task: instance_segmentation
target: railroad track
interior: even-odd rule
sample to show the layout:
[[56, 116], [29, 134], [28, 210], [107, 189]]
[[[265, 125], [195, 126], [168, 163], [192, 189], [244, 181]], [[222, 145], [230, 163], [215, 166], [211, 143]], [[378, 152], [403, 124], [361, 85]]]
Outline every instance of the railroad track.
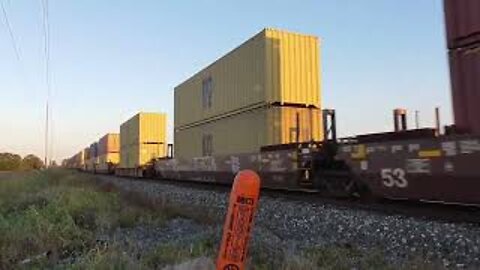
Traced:
[[[480, 225], [480, 207], [476, 206], [470, 206], [413, 201], [381, 199], [375, 200], [367, 200], [347, 198], [343, 199], [324, 197], [317, 192], [293, 190], [269, 189], [264, 188], [261, 193], [261, 197], [280, 198], [287, 201], [298, 202], [326, 205], [339, 208], [352, 209], [363, 211], [368, 211], [383, 215], [401, 215], [407, 217], [413, 217], [427, 220], [458, 223], [470, 223]], [[159, 183], [163, 183], [190, 188], [229, 193], [230, 189], [229, 185], [210, 182], [202, 182], [186, 180], [179, 181], [171, 179], [139, 178], [97, 174], [97, 176], [111, 178], [118, 178], [127, 179], [131, 181], [142, 182], [146, 184]]]

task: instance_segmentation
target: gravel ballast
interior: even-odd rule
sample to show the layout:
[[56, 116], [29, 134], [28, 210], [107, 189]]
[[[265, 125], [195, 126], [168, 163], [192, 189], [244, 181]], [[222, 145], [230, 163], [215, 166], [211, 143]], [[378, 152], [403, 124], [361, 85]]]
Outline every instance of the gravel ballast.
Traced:
[[[480, 227], [476, 224], [451, 223], [397, 215], [390, 215], [364, 210], [352, 209], [319, 202], [309, 202], [261, 196], [258, 212], [256, 216], [252, 246], [260, 246], [273, 256], [282, 256], [285, 252], [292, 253], [315, 247], [353, 247], [366, 253], [381, 252], [390, 264], [400, 266], [416, 258], [438, 262], [447, 268], [480, 268]], [[159, 181], [141, 181], [122, 178], [100, 176], [101, 181], [111, 183], [125, 191], [139, 192], [153, 198], [160, 197], [166, 199], [170, 204], [202, 208], [222, 219], [227, 207], [228, 191], [201, 189]], [[155, 233], [144, 236], [145, 242], [161, 240], [178, 241], [188, 241], [189, 238], [204, 234], [207, 229], [215, 238], [220, 239], [222, 223], [209, 229], [206, 225], [197, 225], [184, 220], [178, 220], [163, 229], [165, 233]]]

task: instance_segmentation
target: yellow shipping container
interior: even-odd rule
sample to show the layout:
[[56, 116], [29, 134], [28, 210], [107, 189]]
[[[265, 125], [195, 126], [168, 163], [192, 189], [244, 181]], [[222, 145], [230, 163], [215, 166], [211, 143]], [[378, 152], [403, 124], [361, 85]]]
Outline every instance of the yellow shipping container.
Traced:
[[114, 165], [119, 164], [120, 157], [120, 153], [116, 152], [117, 153], [108, 153], [104, 155], [99, 156], [98, 159], [99, 161], [97, 166], [97, 170], [99, 171], [103, 171], [103, 172], [108, 170], [108, 165], [109, 163], [114, 164]]
[[166, 114], [162, 113], [150, 113], [142, 112], [137, 114], [131, 118], [121, 125], [120, 130], [120, 145], [123, 146], [134, 144], [143, 143], [155, 143], [159, 142], [164, 143], [166, 139]]
[[120, 168], [135, 168], [144, 165], [150, 161], [155, 158], [164, 157], [166, 156], [166, 152], [164, 144], [138, 144], [136, 145], [132, 145], [126, 146], [121, 148], [121, 157]]
[[99, 161], [99, 164], [109, 163], [118, 164], [119, 162], [120, 157], [119, 153], [109, 153], [98, 157]]
[[85, 169], [88, 171], [94, 171], [95, 165], [95, 158], [91, 158], [85, 161]]
[[133, 168], [144, 165], [147, 162], [153, 158], [162, 157], [166, 155], [167, 144], [166, 139], [166, 114], [162, 113], [143, 113], [143, 112], [136, 115], [121, 125], [120, 130], [120, 168]]
[[98, 155], [101, 156], [110, 153], [119, 153], [120, 149], [120, 134], [116, 133], [108, 133], [99, 140], [98, 145]]
[[271, 29], [265, 29], [241, 45], [175, 88], [175, 128], [179, 128], [202, 123], [213, 117], [236, 111], [243, 111], [268, 104], [289, 105], [295, 104], [319, 108], [321, 103], [320, 96], [319, 42], [318, 37]]
[[84, 157], [85, 153], [85, 150], [83, 150], [81, 151], [75, 155], [75, 159], [76, 167], [80, 169], [83, 168], [85, 159], [84, 160], [85, 156]]
[[[321, 117], [321, 110], [314, 108], [307, 108], [271, 106], [237, 114], [204, 124], [189, 128], [181, 129], [175, 131], [175, 157], [183, 159], [212, 155], [224, 155], [244, 153], [252, 153], [259, 152], [261, 146], [291, 143], [297, 142], [297, 131], [299, 132], [298, 137], [298, 142], [319, 141], [323, 139], [323, 129]], [[297, 122], [299, 123], [298, 129]]]
[[90, 148], [88, 147], [83, 150], [84, 154], [84, 161], [85, 163], [89, 160], [91, 155], [90, 152]]

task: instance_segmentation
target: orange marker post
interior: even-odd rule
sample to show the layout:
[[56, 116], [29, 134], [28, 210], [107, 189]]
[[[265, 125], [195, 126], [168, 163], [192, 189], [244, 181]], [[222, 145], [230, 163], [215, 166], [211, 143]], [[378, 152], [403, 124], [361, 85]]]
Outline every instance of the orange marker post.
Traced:
[[230, 196], [229, 206], [223, 230], [223, 235], [217, 262], [217, 270], [244, 270], [248, 244], [253, 225], [253, 221], [258, 202], [260, 190], [260, 177], [254, 171], [248, 170], [238, 172], [235, 178]]

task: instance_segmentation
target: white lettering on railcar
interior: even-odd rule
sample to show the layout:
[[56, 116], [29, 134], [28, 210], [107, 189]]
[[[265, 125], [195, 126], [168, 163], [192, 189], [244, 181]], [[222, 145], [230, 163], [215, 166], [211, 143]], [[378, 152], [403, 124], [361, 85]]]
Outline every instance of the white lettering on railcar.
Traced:
[[401, 151], [403, 151], [403, 146], [401, 145], [393, 145], [391, 148], [391, 152], [394, 153]]
[[352, 151], [352, 147], [350, 146], [346, 146], [342, 147], [342, 152], [347, 153], [353, 152]]
[[464, 154], [471, 154], [475, 152], [479, 152], [480, 150], [480, 144], [478, 140], [463, 140], [465, 141], [460, 141], [460, 145], [461, 153]]
[[199, 158], [194, 158], [193, 161], [193, 166], [195, 170], [202, 171], [216, 171], [217, 169], [216, 163], [214, 158], [212, 157], [201, 157]]
[[383, 185], [390, 188], [396, 187], [399, 188], [404, 188], [408, 187], [408, 183], [404, 169], [400, 168], [385, 168], [381, 170], [381, 176]]
[[307, 181], [310, 177], [310, 175], [309, 170], [305, 170], [304, 176], [306, 180], [307, 178]]
[[445, 172], [454, 172], [454, 166], [452, 162], [448, 161], [446, 161], [444, 165], [444, 168]]
[[448, 142], [442, 142], [442, 148], [445, 154], [445, 156], [456, 156], [457, 154], [457, 149], [456, 142], [452, 141]]
[[406, 169], [408, 173], [417, 174], [430, 174], [431, 172], [431, 167], [430, 160], [428, 159], [407, 159], [406, 162]]
[[360, 169], [365, 171], [368, 170], [368, 161], [364, 160], [363, 159], [360, 163]]
[[269, 171], [274, 172], [283, 172], [287, 170], [287, 168], [283, 167], [283, 162], [280, 160], [273, 160], [270, 164]]
[[308, 148], [302, 148], [301, 153], [304, 154], [309, 154], [310, 153], [310, 149]]
[[420, 149], [420, 145], [418, 144], [409, 144], [408, 151], [411, 152], [418, 151]]
[[376, 152], [375, 151], [375, 147], [368, 147], [367, 146], [366, 151], [368, 154]]
[[236, 172], [240, 171], [241, 166], [239, 157], [233, 156], [232, 157], [231, 155], [230, 160], [231, 169], [233, 173], [238, 173]]
[[376, 147], [376, 151], [382, 152], [386, 152], [388, 151], [388, 147], [384, 145], [379, 145]]

